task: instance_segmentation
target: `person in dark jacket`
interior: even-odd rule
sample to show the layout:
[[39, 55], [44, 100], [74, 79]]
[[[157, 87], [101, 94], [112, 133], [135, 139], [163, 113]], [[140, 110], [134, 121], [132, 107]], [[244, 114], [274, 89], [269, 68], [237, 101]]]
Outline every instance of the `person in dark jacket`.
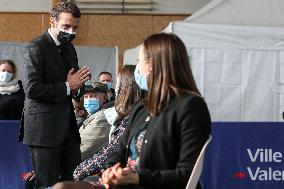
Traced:
[[[173, 34], [160, 33], [152, 35], [145, 40], [139, 52], [138, 61], [135, 72], [135, 80], [140, 89], [148, 91], [146, 98], [135, 105], [130, 113], [128, 126], [120, 140], [119, 145], [116, 150], [108, 160], [105, 171], [103, 172], [98, 186], [94, 186], [91, 188], [101, 188], [101, 184], [106, 188], [117, 188], [158, 189], [162, 188], [177, 189], [183, 189], [185, 188], [194, 166], [203, 146], [210, 135], [211, 129], [211, 121], [209, 112], [207, 106], [196, 85], [193, 76], [190, 66], [186, 48], [180, 38]], [[59, 183], [53, 188], [58, 189], [61, 185], [61, 189], [68, 188], [68, 184], [65, 188]]]
[[53, 6], [50, 15], [50, 28], [38, 37], [29, 42], [25, 49], [23, 69], [24, 74], [23, 83], [25, 94], [25, 101], [24, 112], [22, 118], [19, 140], [28, 145], [31, 153], [33, 168], [36, 175], [35, 180], [35, 188], [40, 189], [48, 187], [61, 180], [73, 180], [73, 172], [76, 167], [81, 161], [80, 152], [80, 137], [71, 98], [79, 99], [84, 91], [84, 83], [89, 79], [90, 69], [86, 67], [79, 68], [77, 54], [72, 42], [76, 35], [81, 15], [80, 9], [74, 4], [70, 2], [62, 2]]
[[111, 166], [103, 172], [101, 181], [106, 188], [113, 188], [125, 186], [127, 188], [165, 188], [185, 189], [185, 188], [196, 161], [210, 133], [211, 123], [210, 115], [206, 104], [201, 95], [195, 83], [190, 66], [186, 48], [180, 38], [173, 34], [159, 33], [161, 34], [153, 34], [144, 41], [139, 53], [137, 66], [135, 72], [135, 80], [140, 88], [148, 91], [148, 96], [145, 101], [138, 102], [130, 114], [129, 124], [120, 142], [118, 149], [108, 161]]
[[0, 120], [20, 120], [23, 109], [25, 96], [24, 93], [22, 83], [17, 77], [17, 73], [16, 66], [13, 61], [9, 60], [1, 60], [0, 63]]

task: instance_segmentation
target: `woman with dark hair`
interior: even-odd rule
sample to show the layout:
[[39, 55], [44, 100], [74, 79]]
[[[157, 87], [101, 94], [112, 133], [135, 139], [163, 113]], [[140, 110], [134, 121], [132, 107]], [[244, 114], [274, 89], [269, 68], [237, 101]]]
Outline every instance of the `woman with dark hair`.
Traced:
[[0, 60], [0, 120], [19, 120], [21, 117], [22, 112], [24, 104], [24, 93], [21, 81], [18, 80], [17, 75], [16, 65], [10, 60]]
[[112, 132], [111, 139], [110, 143], [105, 147], [91, 157], [82, 162], [75, 170], [73, 175], [75, 180], [81, 180], [88, 176], [90, 176], [99, 173], [103, 169], [107, 159], [112, 153], [116, 149], [118, 142], [126, 127], [128, 122], [128, 116], [131, 109], [134, 103], [140, 99], [140, 93], [138, 87], [135, 82], [134, 78], [134, 74], [135, 66], [130, 66], [125, 66], [119, 74], [117, 81], [116, 94], [116, 98], [114, 103], [115, 107], [115, 111], [117, 112], [118, 116], [116, 122], [117, 128]]
[[135, 72], [135, 79], [140, 88], [148, 91], [146, 98], [135, 105], [132, 110], [129, 119], [129, 125], [120, 141], [118, 148], [108, 161], [110, 167], [103, 172], [101, 181], [106, 188], [125, 188], [165, 188], [184, 189], [190, 176], [198, 156], [210, 133], [211, 120], [207, 106], [196, 86], [190, 66], [186, 48], [182, 41], [176, 35], [172, 34], [161, 33], [152, 35], [144, 41], [139, 53], [137, 66]]

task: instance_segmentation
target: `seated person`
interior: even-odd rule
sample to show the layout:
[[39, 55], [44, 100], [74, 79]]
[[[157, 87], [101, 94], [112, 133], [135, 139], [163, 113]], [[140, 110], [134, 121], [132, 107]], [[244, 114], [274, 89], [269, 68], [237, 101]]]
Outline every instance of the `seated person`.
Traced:
[[[107, 95], [108, 97], [104, 104], [108, 104], [109, 105], [105, 108], [107, 108], [112, 106], [115, 99], [115, 91], [112, 87], [113, 80], [112, 79], [112, 74], [110, 72], [104, 71], [99, 74], [99, 82], [106, 83], [108, 87]], [[110, 103], [111, 102], [113, 103]]]
[[81, 159], [84, 160], [108, 144], [108, 134], [110, 130], [111, 126], [107, 121], [105, 117], [104, 110], [102, 106], [104, 102], [107, 98], [107, 85], [100, 82], [96, 82], [92, 85], [86, 85], [84, 95], [84, 106], [88, 113], [88, 117], [82, 124], [79, 130], [81, 139], [81, 143], [80, 147], [81, 151]]
[[25, 97], [24, 92], [21, 81], [19, 81], [17, 77], [16, 66], [11, 60], [1, 60], [0, 63], [0, 120], [20, 120], [24, 104], [24, 99]]
[[133, 104], [139, 100], [141, 95], [139, 94], [141, 93], [134, 79], [134, 75], [135, 65], [126, 65], [119, 74], [117, 83], [116, 88], [117, 93], [115, 101], [115, 111], [117, 112], [118, 116], [116, 120], [113, 120], [115, 126], [116, 126], [115, 130], [111, 134], [111, 140], [109, 144], [97, 153], [91, 157], [81, 163], [75, 170], [73, 175], [75, 180], [81, 180], [88, 176], [99, 173], [102, 170], [107, 158], [109, 157], [116, 148], [118, 144], [120, 138], [128, 124], [128, 117], [129, 113], [132, 108]]
[[140, 48], [135, 74], [135, 80], [140, 89], [147, 90], [147, 97], [135, 105], [132, 110], [129, 119], [129, 124], [120, 140], [117, 150], [113, 154], [108, 160], [109, 168], [102, 173], [101, 180], [95, 184], [102, 185], [107, 188], [121, 188], [154, 189], [165, 188], [184, 189], [190, 176], [198, 156], [210, 133], [211, 124], [210, 115], [207, 106], [198, 89], [195, 83], [189, 61], [186, 47], [180, 38], [174, 34], [170, 33], [160, 33], [152, 35], [145, 40]]

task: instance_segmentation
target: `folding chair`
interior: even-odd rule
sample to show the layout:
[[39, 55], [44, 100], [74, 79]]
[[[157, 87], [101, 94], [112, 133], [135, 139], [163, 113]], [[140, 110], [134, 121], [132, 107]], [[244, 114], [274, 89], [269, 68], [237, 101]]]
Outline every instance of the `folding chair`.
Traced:
[[209, 137], [205, 144], [204, 145], [201, 151], [195, 164], [192, 172], [186, 187], [186, 189], [195, 189], [199, 180], [199, 178], [201, 175], [203, 167], [203, 165], [205, 154], [206, 149], [208, 145], [211, 141], [212, 140], [212, 136], [210, 134]]

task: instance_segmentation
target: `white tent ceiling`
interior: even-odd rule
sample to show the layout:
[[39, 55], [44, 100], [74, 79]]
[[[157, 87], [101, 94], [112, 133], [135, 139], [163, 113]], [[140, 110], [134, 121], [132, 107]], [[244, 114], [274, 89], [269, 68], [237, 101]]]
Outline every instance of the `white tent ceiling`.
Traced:
[[284, 42], [284, 34], [283, 30], [284, 24], [284, 0], [213, 0], [200, 10], [183, 21], [179, 22], [173, 22], [167, 30], [172, 31], [182, 38], [186, 38], [185, 42], [190, 41], [189, 46], [217, 47], [236, 48], [271, 48], [275, 49], [279, 48], [283, 48]]
[[228, 25], [250, 26], [271, 27], [283, 27], [284, 25], [283, 19], [284, 19], [284, 0], [213, 0], [203, 8], [187, 19], [185, 21], [193, 23], [207, 24]]

